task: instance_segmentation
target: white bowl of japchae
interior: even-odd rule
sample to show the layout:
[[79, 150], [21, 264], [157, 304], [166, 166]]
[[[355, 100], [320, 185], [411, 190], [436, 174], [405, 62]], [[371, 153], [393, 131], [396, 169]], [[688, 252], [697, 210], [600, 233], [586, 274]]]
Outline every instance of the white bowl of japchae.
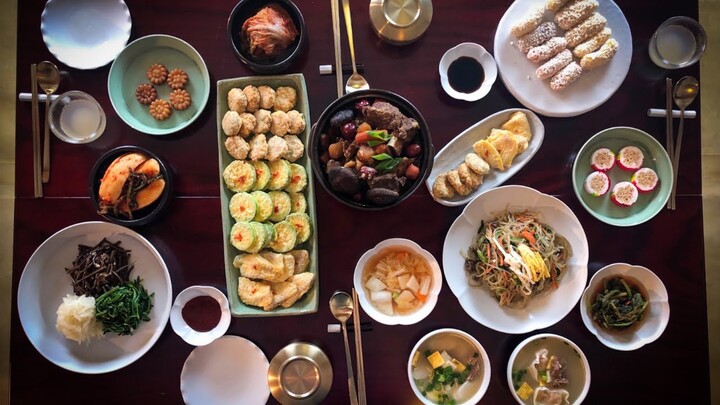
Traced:
[[504, 333], [525, 333], [550, 326], [562, 320], [580, 299], [587, 280], [588, 244], [583, 228], [574, 213], [559, 199], [524, 186], [503, 186], [482, 193], [469, 203], [449, 229], [443, 248], [443, 266], [446, 282], [468, 315], [485, 326]]
[[583, 295], [580, 306], [581, 316], [586, 327], [606, 346], [616, 350], [627, 351], [635, 350], [658, 339], [664, 331], [669, 321], [670, 311], [667, 291], [660, 278], [647, 268], [623, 263], [613, 263], [595, 273]]

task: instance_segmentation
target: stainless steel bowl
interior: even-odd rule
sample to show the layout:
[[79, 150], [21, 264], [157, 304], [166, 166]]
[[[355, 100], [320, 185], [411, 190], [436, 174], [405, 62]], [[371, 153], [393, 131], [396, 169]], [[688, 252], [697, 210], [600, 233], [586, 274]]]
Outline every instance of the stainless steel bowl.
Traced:
[[274, 398], [284, 405], [304, 405], [321, 403], [331, 389], [333, 376], [332, 367], [328, 358], [320, 348], [310, 343], [298, 342], [289, 344], [278, 352], [269, 364], [268, 375], [268, 384]]

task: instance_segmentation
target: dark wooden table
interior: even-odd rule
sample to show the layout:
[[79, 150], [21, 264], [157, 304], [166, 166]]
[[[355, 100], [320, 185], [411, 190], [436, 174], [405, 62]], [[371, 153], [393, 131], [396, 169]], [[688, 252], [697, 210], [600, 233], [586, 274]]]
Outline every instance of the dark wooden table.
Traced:
[[[583, 224], [590, 246], [589, 276], [608, 263], [623, 262], [650, 267], [664, 282], [670, 295], [671, 319], [659, 341], [632, 352], [617, 352], [603, 346], [582, 324], [578, 307], [556, 325], [538, 332], [553, 332], [570, 338], [584, 350], [591, 366], [592, 382], [586, 403], [709, 403], [709, 386], [700, 161], [700, 119], [687, 120], [679, 181], [677, 211], [664, 210], [648, 223], [626, 229], [598, 222], [581, 207], [571, 188], [571, 165], [580, 147], [591, 135], [611, 126], [632, 126], [648, 132], [664, 144], [664, 120], [646, 117], [646, 108], [664, 106], [664, 78], [669, 75], [675, 80], [687, 74], [699, 76], [699, 66], [668, 72], [654, 66], [647, 55], [648, 40], [659, 23], [674, 15], [698, 16], [697, 2], [618, 1], [631, 26], [634, 49], [631, 68], [622, 88], [601, 107], [572, 119], [544, 118], [546, 141], [533, 160], [507, 183], [529, 186], [556, 196], [569, 205]], [[40, 243], [57, 230], [78, 222], [100, 219], [87, 194], [87, 176], [96, 159], [109, 148], [127, 144], [145, 147], [163, 156], [176, 174], [176, 197], [162, 218], [137, 230], [157, 247], [170, 269], [174, 294], [193, 284], [210, 284], [225, 290], [216, 137], [214, 88], [207, 107], [196, 122], [176, 135], [157, 137], [136, 132], [119, 119], [109, 101], [106, 84], [109, 66], [87, 72], [57, 64], [63, 72], [61, 91], [76, 89], [90, 93], [103, 105], [108, 119], [106, 133], [95, 143], [74, 146], [52, 139], [52, 178], [42, 199], [32, 198], [31, 103], [17, 103], [16, 198], [15, 210], [11, 350], [11, 396], [13, 404], [34, 404], [46, 399], [55, 403], [115, 403], [182, 404], [179, 379], [183, 363], [193, 349], [172, 332], [169, 324], [158, 342], [143, 358], [123, 369], [106, 375], [83, 375], [66, 371], [45, 360], [31, 345], [20, 326], [16, 305], [17, 285], [25, 263]], [[325, 403], [348, 403], [342, 337], [325, 332], [327, 324], [334, 321], [326, 304], [335, 289], [351, 290], [354, 265], [363, 252], [389, 236], [413, 239], [440, 259], [444, 235], [462, 208], [448, 208], [433, 202], [424, 186], [400, 206], [380, 213], [366, 213], [346, 208], [316, 186], [321, 302], [317, 314], [296, 317], [233, 319], [228, 333], [252, 339], [270, 359], [282, 347], [294, 340], [314, 342], [328, 354], [334, 367], [334, 382]], [[439, 150], [463, 129], [497, 111], [520, 106], [498, 79], [489, 95], [476, 103], [457, 102], [443, 93], [436, 67], [445, 50], [463, 41], [478, 42], [492, 52], [495, 28], [511, 0], [436, 1], [432, 24], [419, 42], [398, 48], [381, 42], [370, 27], [367, 1], [352, 3], [357, 59], [366, 66], [365, 76], [374, 87], [391, 90], [405, 96], [422, 112], [430, 127], [435, 148]], [[492, 377], [485, 399], [488, 403], [513, 403], [504, 377], [508, 358], [515, 345], [531, 334], [509, 335], [481, 326], [467, 316], [445, 285], [436, 308], [428, 318], [416, 325], [391, 327], [373, 323], [373, 330], [363, 335], [369, 404], [415, 403], [405, 370], [410, 349], [423, 334], [441, 327], [455, 327], [471, 333], [483, 344], [491, 359]], [[201, 53], [210, 71], [211, 81], [253, 74], [233, 56], [226, 34], [226, 20], [235, 3], [231, 0], [152, 2], [128, 0], [133, 24], [131, 40], [156, 32], [181, 37]], [[313, 121], [336, 96], [334, 76], [319, 76], [318, 65], [333, 63], [332, 29], [328, 1], [297, 0], [308, 26], [309, 42], [304, 54], [289, 70], [305, 74]], [[28, 91], [30, 63], [55, 59], [44, 46], [39, 27], [44, 1], [32, 0], [18, 8], [17, 90]], [[350, 61], [343, 29], [344, 61]], [[691, 107], [700, 111], [700, 99]]]

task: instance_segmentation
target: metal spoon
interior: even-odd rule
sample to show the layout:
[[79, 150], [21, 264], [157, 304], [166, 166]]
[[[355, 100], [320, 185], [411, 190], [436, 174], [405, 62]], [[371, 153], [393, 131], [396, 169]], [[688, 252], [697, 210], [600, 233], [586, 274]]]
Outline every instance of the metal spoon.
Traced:
[[58, 89], [60, 81], [60, 76], [58, 68], [52, 63], [48, 61], [42, 61], [37, 66], [37, 80], [40, 87], [44, 90], [47, 95], [45, 106], [45, 121], [43, 147], [42, 170], [42, 182], [47, 184], [49, 180], [50, 156], [49, 121], [49, 114], [50, 96]]
[[350, 397], [350, 401], [351, 405], [358, 405], [357, 391], [356, 391], [347, 335], [346, 322], [352, 315], [353, 311], [353, 302], [352, 298], [348, 293], [341, 291], [336, 291], [331, 297], [329, 303], [331, 312], [336, 319], [341, 322], [345, 348], [345, 353], [348, 376], [348, 382]]
[[687, 76], [680, 79], [676, 84], [673, 91], [673, 98], [675, 103], [680, 109], [680, 122], [678, 132], [678, 137], [674, 148], [673, 165], [674, 172], [673, 183], [673, 189], [671, 193], [671, 200], [670, 209], [674, 210], [676, 207], [676, 192], [679, 167], [680, 154], [683, 134], [684, 116], [685, 109], [694, 101], [698, 94], [699, 90], [699, 84], [696, 78], [691, 76]]
[[354, 91], [369, 89], [369, 85], [365, 78], [359, 74], [358, 75], [355, 58], [353, 35], [349, 0], [342, 0], [344, 16], [346, 27], [353, 71], [353, 73], [347, 81], [346, 84], [346, 93], [350, 93]]

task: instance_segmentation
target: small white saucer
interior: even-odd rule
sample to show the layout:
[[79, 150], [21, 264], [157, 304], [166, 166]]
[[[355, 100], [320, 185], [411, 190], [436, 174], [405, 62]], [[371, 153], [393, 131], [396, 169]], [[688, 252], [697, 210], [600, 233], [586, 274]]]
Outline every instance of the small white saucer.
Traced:
[[[170, 321], [172, 328], [176, 334], [189, 344], [196, 346], [203, 346], [212, 342], [226, 333], [229, 327], [231, 318], [228, 300], [226, 296], [219, 290], [210, 286], [191, 286], [179, 293], [175, 300], [171, 310]], [[205, 332], [199, 332], [193, 329], [187, 324], [182, 315], [182, 310], [187, 302], [199, 296], [209, 296], [216, 299], [221, 309], [221, 317], [218, 323], [212, 330]]]
[[[466, 42], [458, 45], [446, 51], [439, 63], [439, 71], [442, 87], [448, 95], [456, 99], [468, 101], [476, 101], [488, 94], [497, 77], [497, 67], [493, 56], [480, 45], [475, 43]], [[480, 87], [475, 91], [471, 93], [461, 93], [452, 88], [448, 80], [448, 70], [451, 63], [461, 57], [470, 57], [478, 61], [481, 65], [484, 71], [484, 78]]]

